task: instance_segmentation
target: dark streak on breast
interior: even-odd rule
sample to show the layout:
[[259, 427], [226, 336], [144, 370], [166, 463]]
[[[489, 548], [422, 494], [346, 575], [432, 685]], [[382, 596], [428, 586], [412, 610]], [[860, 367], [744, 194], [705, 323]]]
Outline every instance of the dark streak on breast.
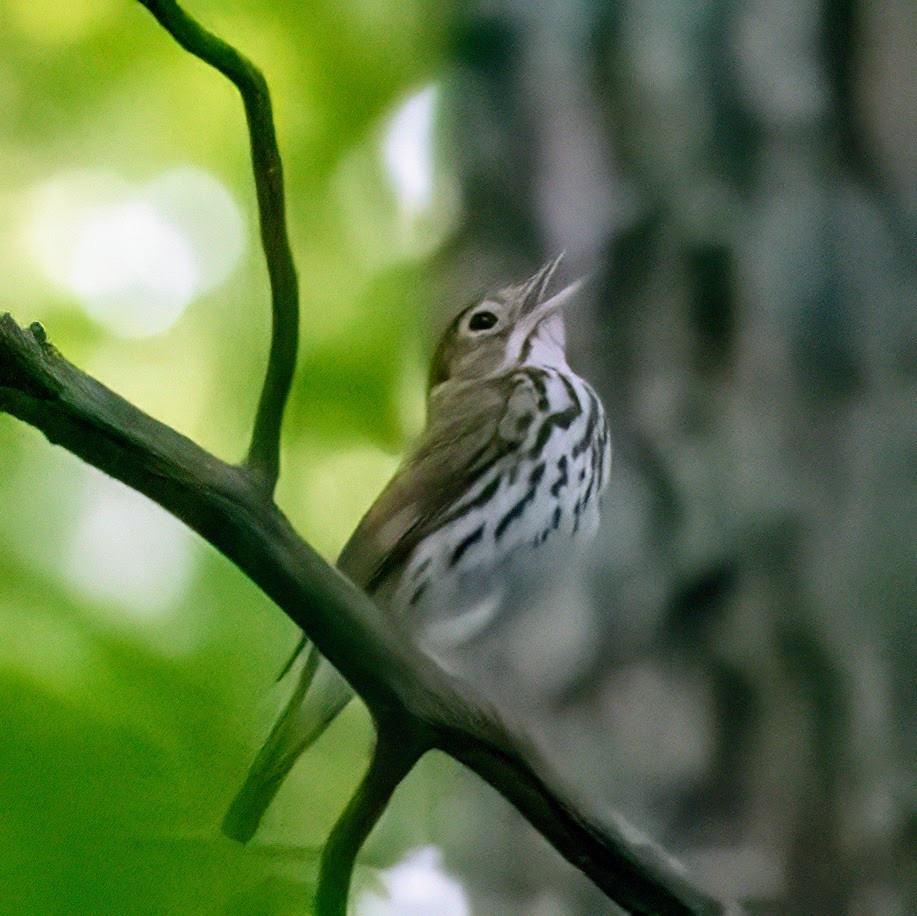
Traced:
[[451, 513], [443, 518], [441, 525], [449, 524], [462, 518], [471, 510], [481, 507], [491, 500], [499, 488], [501, 481], [501, 475], [496, 475], [490, 483], [483, 487], [477, 496], [467, 502], [462, 504]]
[[554, 429], [566, 430], [580, 414], [579, 408], [573, 406], [559, 412], [548, 415], [543, 422], [536, 439], [529, 453], [531, 457], [538, 457], [547, 443]]
[[449, 562], [450, 568], [455, 566], [466, 552], [472, 546], [478, 541], [482, 539], [486, 525], [483, 523], [475, 529], [458, 543], [453, 552]]
[[598, 402], [597, 398], [591, 389], [587, 389], [590, 402], [590, 406], [586, 428], [581, 438], [574, 446], [571, 452], [571, 456], [575, 459], [587, 449], [592, 441], [594, 435], [596, 424], [601, 414], [601, 407]]
[[568, 460], [566, 455], [562, 455], [557, 462], [557, 468], [559, 473], [558, 477], [552, 485], [550, 491], [552, 496], [557, 498], [562, 490], [568, 483]]
[[536, 390], [538, 397], [537, 407], [540, 411], [545, 412], [549, 409], [550, 404], [547, 395], [547, 389], [545, 379], [547, 374], [545, 370], [534, 367], [524, 367], [521, 371], [532, 383]]
[[536, 494], [536, 487], [530, 487], [523, 497], [505, 514], [498, 524], [495, 530], [495, 541], [498, 542], [509, 526], [514, 521], [522, 517], [524, 513], [526, 506], [533, 501]]
[[415, 581], [421, 577], [426, 572], [430, 565], [433, 557], [428, 556], [414, 569], [413, 577]]

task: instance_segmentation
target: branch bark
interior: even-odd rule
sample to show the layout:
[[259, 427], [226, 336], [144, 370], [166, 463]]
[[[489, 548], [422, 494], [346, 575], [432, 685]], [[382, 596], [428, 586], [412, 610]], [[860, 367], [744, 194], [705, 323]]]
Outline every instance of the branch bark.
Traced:
[[346, 916], [348, 895], [356, 858], [363, 844], [387, 807], [395, 791], [423, 753], [423, 743], [416, 746], [408, 740], [396, 722], [391, 729], [380, 722], [377, 726], [377, 743], [365, 777], [329, 837], [322, 855], [316, 899], [316, 911], [324, 916]]
[[49, 440], [151, 498], [196, 531], [235, 564], [292, 618], [351, 684], [380, 723], [409, 737], [417, 755], [435, 748], [449, 754], [482, 777], [513, 804], [558, 851], [626, 909], [636, 913], [725, 913], [723, 904], [695, 887], [667, 856], [619, 826], [602, 824], [579, 811], [532, 749], [510, 735], [495, 712], [463, 684], [414, 647], [410, 639], [359, 590], [303, 541], [245, 468], [224, 463], [176, 431], [149, 416], [65, 360], [47, 340], [40, 324], [24, 330], [8, 315], [0, 316], [0, 409], [39, 429]]
[[269, 91], [263, 75], [255, 65], [234, 48], [201, 26], [172, 0], [139, 0], [181, 47], [217, 70], [236, 86], [243, 100], [248, 128], [263, 250], [266, 258], [272, 297], [272, 334], [268, 366], [256, 414], [246, 465], [267, 491], [273, 493], [279, 474], [279, 448], [283, 415], [293, 378], [297, 356], [299, 315], [298, 281], [287, 232], [282, 161], [277, 143]]

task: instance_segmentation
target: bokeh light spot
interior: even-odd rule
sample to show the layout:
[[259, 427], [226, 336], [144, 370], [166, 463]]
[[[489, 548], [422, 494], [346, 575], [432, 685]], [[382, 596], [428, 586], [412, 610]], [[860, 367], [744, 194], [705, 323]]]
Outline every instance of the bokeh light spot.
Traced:
[[170, 171], [151, 181], [147, 187], [147, 195], [156, 210], [168, 219], [171, 224], [179, 229], [190, 244], [196, 257], [198, 276], [198, 292], [205, 292], [218, 286], [227, 279], [242, 255], [246, 238], [245, 227], [239, 208], [221, 182], [204, 170], [190, 167], [182, 167]]
[[302, 496], [308, 538], [321, 553], [330, 558], [337, 555], [363, 515], [395, 472], [399, 459], [369, 445], [332, 452], [316, 462], [306, 481]]
[[87, 315], [111, 332], [125, 338], [147, 337], [167, 331], [177, 322], [193, 298], [223, 283], [238, 262], [244, 247], [245, 233], [241, 213], [224, 187], [214, 177], [198, 169], [180, 168], [158, 177], [145, 187], [134, 187], [115, 174], [103, 171], [74, 172], [56, 176], [38, 189], [27, 232], [27, 246], [49, 280], [78, 301]]
[[436, 107], [436, 86], [428, 86], [409, 98], [392, 116], [384, 136], [383, 155], [387, 171], [402, 208], [409, 213], [425, 212], [430, 207], [433, 196], [434, 165], [433, 158], [433, 130]]
[[145, 337], [165, 331], [177, 321], [192, 298], [198, 284], [197, 261], [185, 237], [148, 204], [142, 201], [97, 208], [86, 213], [74, 246], [70, 269], [65, 279], [67, 284], [80, 300], [91, 318], [123, 337]]
[[431, 846], [414, 851], [402, 862], [382, 874], [381, 880], [386, 892], [386, 897], [367, 890], [358, 900], [355, 908], [357, 916], [427, 916], [434, 913], [440, 916], [469, 916], [470, 909], [465, 892], [460, 882], [443, 870], [440, 850]]
[[81, 510], [72, 535], [65, 567], [67, 580], [86, 597], [100, 603], [101, 612], [111, 611], [112, 620], [134, 633], [139, 626], [148, 625], [156, 629], [168, 622], [171, 628], [171, 612], [188, 586], [192, 570], [192, 544], [187, 530], [175, 519], [149, 500], [127, 487], [96, 472], [89, 472], [83, 496]]

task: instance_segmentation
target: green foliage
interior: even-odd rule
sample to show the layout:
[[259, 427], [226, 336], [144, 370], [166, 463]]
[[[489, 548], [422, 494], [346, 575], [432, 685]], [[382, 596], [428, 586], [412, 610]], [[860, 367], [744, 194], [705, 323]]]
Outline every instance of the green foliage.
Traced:
[[[219, 820], [288, 688], [272, 681], [296, 637], [293, 625], [234, 568], [149, 509], [118, 510], [123, 494], [7, 417], [0, 417], [0, 844], [0, 909], [11, 912], [165, 912], [300, 913], [310, 895], [318, 846], [361, 775], [370, 737], [368, 717], [357, 705], [347, 712], [285, 789], [257, 848], [244, 849], [219, 837]], [[140, 5], [129, 0], [6, 0], [0, 9], [0, 199], [0, 270], [6, 279], [4, 307], [28, 322], [39, 317], [66, 355], [154, 415], [230, 460], [244, 451], [266, 357], [269, 309], [241, 106], [231, 85], [179, 49]], [[262, 66], [272, 88], [303, 300], [302, 357], [288, 417], [279, 500], [304, 535], [332, 558], [387, 477], [406, 438], [417, 429], [423, 397], [425, 262], [450, 230], [453, 208], [439, 162], [433, 201], [425, 214], [405, 214], [382, 164], [381, 144], [388, 118], [407, 97], [435, 79], [441, 63], [439, 14], [427, 4], [391, 0], [215, 2], [188, 2], [189, 10]], [[138, 189], [169, 169], [189, 165], [215, 175], [240, 207], [248, 229], [242, 259], [225, 281], [194, 298], [169, 330], [140, 340], [121, 340], [85, 314], [73, 292], [43, 272], [28, 241], [40, 186], [66, 172], [107, 170]], [[135, 510], [160, 531], [148, 553], [177, 542], [179, 570], [166, 557], [162, 585], [97, 586], [107, 561], [80, 551], [98, 543], [98, 506], [116, 507], [106, 523], [117, 547], [108, 571], [129, 556]], [[415, 823], [400, 829], [394, 816], [392, 840], [422, 841]]]

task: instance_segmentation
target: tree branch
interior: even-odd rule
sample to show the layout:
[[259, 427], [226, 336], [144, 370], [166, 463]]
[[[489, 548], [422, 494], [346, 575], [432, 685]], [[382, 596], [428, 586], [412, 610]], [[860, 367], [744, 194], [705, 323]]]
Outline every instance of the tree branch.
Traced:
[[[563, 854], [613, 900], [630, 913], [697, 914], [737, 912], [694, 886], [680, 863], [619, 817], [600, 823], [587, 817], [556, 787], [556, 782], [535, 748], [512, 736], [492, 721], [479, 721], [478, 728], [450, 728], [440, 735], [436, 746], [476, 773], [509, 801], [558, 850], [577, 850], [576, 855]], [[474, 731], [474, 740], [468, 741], [468, 731]]]
[[[534, 752], [509, 735], [497, 716], [463, 684], [418, 650], [392, 619], [381, 612], [366, 595], [322, 559], [297, 535], [281, 512], [244, 469], [224, 463], [166, 425], [155, 420], [65, 360], [47, 341], [39, 324], [24, 332], [9, 315], [0, 316], [0, 409], [39, 429], [48, 439], [156, 501], [198, 533], [236, 565], [306, 631], [313, 642], [359, 693], [377, 721], [398, 732], [388, 738], [408, 740], [417, 755], [438, 747], [480, 775], [515, 806], [558, 851], [621, 905], [636, 913], [721, 913], [724, 905], [691, 886], [675, 866], [645, 843], [586, 817], [559, 791]], [[359, 826], [339, 826], [337, 843], [361, 843], [363, 799], [349, 824]]]
[[257, 411], [246, 465], [269, 493], [273, 493], [279, 474], [279, 447], [283, 414], [292, 382], [297, 356], [299, 315], [298, 284], [287, 231], [282, 163], [276, 139], [269, 91], [263, 75], [253, 63], [224, 41], [201, 26], [172, 0], [139, 0], [181, 47], [219, 71], [236, 86], [242, 98], [247, 120], [258, 206], [262, 246], [266, 257], [272, 296], [272, 335], [268, 365]]
[[398, 786], [408, 774], [423, 752], [423, 746], [416, 747], [404, 738], [397, 723], [391, 728], [380, 722], [377, 726], [377, 743], [368, 769], [361, 784], [330, 834], [322, 855], [316, 898], [316, 911], [319, 916], [346, 916], [349, 889], [356, 858], [363, 844], [381, 817]]

